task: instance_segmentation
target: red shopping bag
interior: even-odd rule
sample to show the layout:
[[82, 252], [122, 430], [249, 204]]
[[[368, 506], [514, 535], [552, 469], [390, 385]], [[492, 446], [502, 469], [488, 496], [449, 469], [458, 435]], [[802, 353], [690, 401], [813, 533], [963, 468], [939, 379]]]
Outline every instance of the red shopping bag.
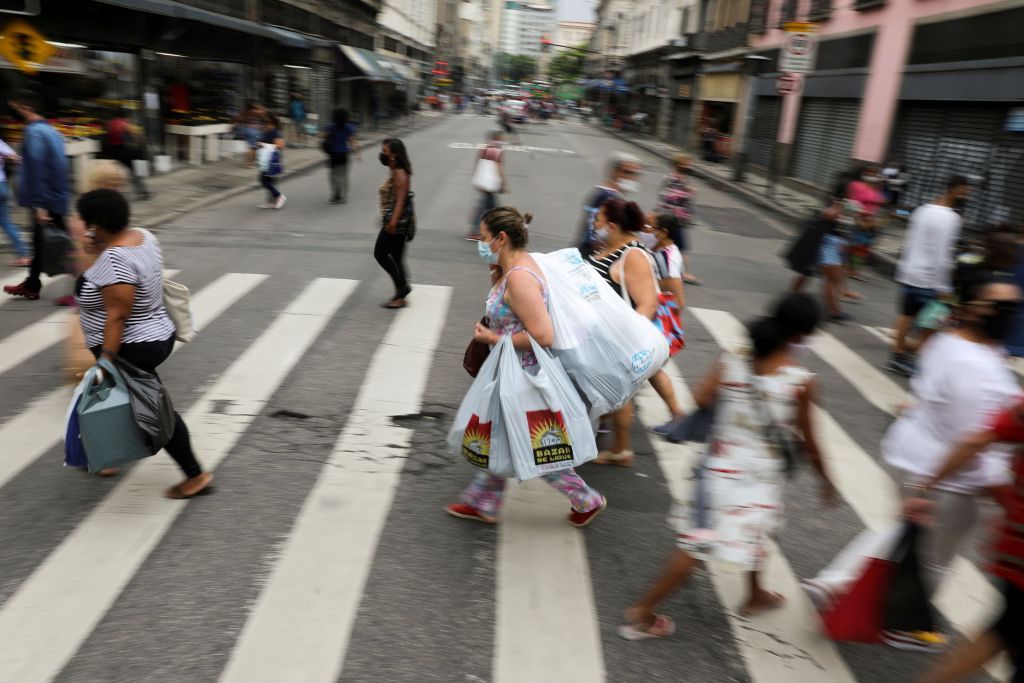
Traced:
[[831, 604], [829, 608], [820, 614], [827, 634], [832, 640], [867, 643], [879, 643], [883, 626], [884, 600], [893, 572], [894, 563], [887, 559], [871, 558], [862, 574], [847, 593]]

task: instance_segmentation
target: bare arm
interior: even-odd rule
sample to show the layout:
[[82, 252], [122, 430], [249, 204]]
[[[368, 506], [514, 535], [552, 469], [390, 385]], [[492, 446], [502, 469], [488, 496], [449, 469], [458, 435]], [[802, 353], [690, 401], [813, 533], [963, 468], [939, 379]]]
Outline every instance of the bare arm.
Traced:
[[115, 284], [104, 287], [101, 291], [106, 313], [106, 319], [102, 347], [105, 353], [116, 356], [122, 343], [125, 322], [130, 315], [135, 296], [136, 286], [129, 284]]
[[659, 287], [661, 291], [670, 293], [681, 308], [685, 307], [685, 298], [683, 282], [680, 278], [674, 278], [659, 279]]
[[653, 319], [657, 311], [658, 303], [658, 293], [654, 281], [649, 260], [639, 249], [630, 249], [624, 257], [624, 275], [628, 293], [638, 313], [649, 319]]
[[403, 214], [407, 200], [409, 184], [408, 174], [402, 169], [396, 169], [393, 174], [394, 184], [394, 189], [396, 198], [392, 216], [387, 229], [390, 234], [396, 234], [398, 222]]
[[[525, 331], [512, 334], [513, 346], [518, 350], [528, 350], [532, 348], [530, 336], [542, 347], [550, 347], [554, 341], [554, 329], [543, 296], [540, 284], [528, 273], [517, 271], [509, 274], [505, 297], [512, 311], [523, 323]], [[493, 345], [500, 341], [501, 334], [483, 326], [479, 321], [475, 328], [474, 340]]]
[[1000, 442], [999, 435], [991, 430], [984, 430], [969, 435], [956, 446], [936, 473], [924, 484], [924, 488], [931, 489], [948, 476], [956, 472], [991, 445]]

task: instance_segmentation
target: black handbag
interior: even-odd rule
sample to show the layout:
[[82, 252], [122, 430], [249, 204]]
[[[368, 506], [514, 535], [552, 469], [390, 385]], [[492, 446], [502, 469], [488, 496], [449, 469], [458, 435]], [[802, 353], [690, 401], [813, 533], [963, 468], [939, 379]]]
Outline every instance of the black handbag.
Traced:
[[826, 225], [820, 217], [815, 216], [805, 222], [801, 233], [782, 254], [790, 269], [802, 275], [807, 276], [813, 275], [819, 259], [819, 251], [826, 232]]
[[[410, 190], [407, 195], [407, 199], [404, 207], [402, 216], [399, 219], [396, 226], [397, 234], [405, 237], [407, 242], [413, 241], [416, 231], [416, 223], [414, 203], [415, 193]], [[382, 225], [387, 227], [393, 215], [393, 208], [383, 215]]]
[[756, 387], [754, 374], [751, 368], [749, 380], [753, 401], [758, 404], [761, 415], [764, 421], [764, 436], [767, 443], [775, 448], [776, 452], [785, 464], [784, 470], [788, 477], [792, 478], [799, 462], [800, 448], [800, 442], [790, 429], [778, 425], [771, 414], [770, 408], [761, 391]]
[[42, 269], [47, 276], [54, 276], [72, 272], [72, 263], [74, 244], [68, 232], [51, 221], [47, 221], [40, 226], [41, 235]]
[[705, 443], [709, 440], [710, 432], [714, 419], [714, 406], [706, 408], [702, 407], [690, 413], [677, 423], [673, 427], [666, 435], [667, 440], [673, 443], [693, 442], [698, 443]]

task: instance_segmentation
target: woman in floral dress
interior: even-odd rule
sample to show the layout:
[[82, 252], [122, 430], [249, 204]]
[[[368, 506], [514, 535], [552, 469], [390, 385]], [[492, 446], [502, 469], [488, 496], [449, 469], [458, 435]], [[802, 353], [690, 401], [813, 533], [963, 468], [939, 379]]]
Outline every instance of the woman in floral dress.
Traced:
[[[655, 608], [677, 586], [684, 583], [699, 561], [723, 563], [749, 573], [750, 595], [738, 611], [745, 617], [782, 606], [785, 598], [764, 588], [760, 582], [770, 536], [781, 528], [784, 484], [800, 450], [810, 460], [822, 479], [827, 502], [834, 495], [814, 435], [812, 408], [816, 392], [814, 375], [796, 363], [795, 349], [817, 326], [821, 313], [814, 299], [804, 294], [787, 294], [776, 306], [773, 314], [749, 325], [750, 350], [739, 354], [723, 353], [695, 393], [698, 406], [715, 409], [707, 453], [698, 467], [692, 498], [686, 505], [677, 505], [669, 519], [676, 532], [676, 545], [667, 567], [642, 599], [626, 611], [628, 623], [620, 627], [620, 636], [632, 640], [671, 636], [675, 628], [671, 618], [655, 613]], [[800, 439], [788, 440], [788, 434], [799, 435]]]

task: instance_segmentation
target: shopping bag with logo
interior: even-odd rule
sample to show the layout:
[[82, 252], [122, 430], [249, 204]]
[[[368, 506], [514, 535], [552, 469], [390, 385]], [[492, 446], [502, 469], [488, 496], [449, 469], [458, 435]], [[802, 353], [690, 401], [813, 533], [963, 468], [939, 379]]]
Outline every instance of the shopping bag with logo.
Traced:
[[164, 305], [169, 317], [175, 325], [175, 340], [185, 343], [192, 341], [197, 331], [193, 322], [190, 304], [190, 292], [186, 286], [166, 278], [163, 282], [163, 289]]
[[510, 457], [507, 438], [502, 427], [501, 406], [499, 392], [499, 361], [503, 354], [517, 358], [510, 336], [505, 336], [491, 351], [481, 366], [472, 385], [463, 400], [448, 436], [448, 442], [453, 452], [459, 454], [474, 466], [502, 476], [510, 476], [514, 474]]
[[625, 405], [641, 386], [662, 367], [668, 358], [669, 349], [665, 338], [652, 323], [632, 309], [583, 258], [577, 248], [560, 250], [547, 254], [532, 254], [543, 274], [549, 289], [549, 311], [555, 334], [552, 351], [587, 402], [591, 418], [596, 419]]
[[594, 432], [585, 405], [558, 359], [531, 339], [533, 353], [538, 361], [536, 366], [524, 368], [517, 353], [503, 353], [499, 363], [500, 402], [504, 428], [516, 477], [524, 480], [575, 467], [596, 458], [597, 448]]
[[102, 358], [86, 374], [82, 384], [84, 388], [76, 409], [78, 414], [79, 428], [88, 459], [88, 471], [94, 473], [106, 468], [118, 466], [147, 457], [152, 454], [142, 431], [137, 424], [132, 408], [128, 389], [119, 370], [108, 360]]

